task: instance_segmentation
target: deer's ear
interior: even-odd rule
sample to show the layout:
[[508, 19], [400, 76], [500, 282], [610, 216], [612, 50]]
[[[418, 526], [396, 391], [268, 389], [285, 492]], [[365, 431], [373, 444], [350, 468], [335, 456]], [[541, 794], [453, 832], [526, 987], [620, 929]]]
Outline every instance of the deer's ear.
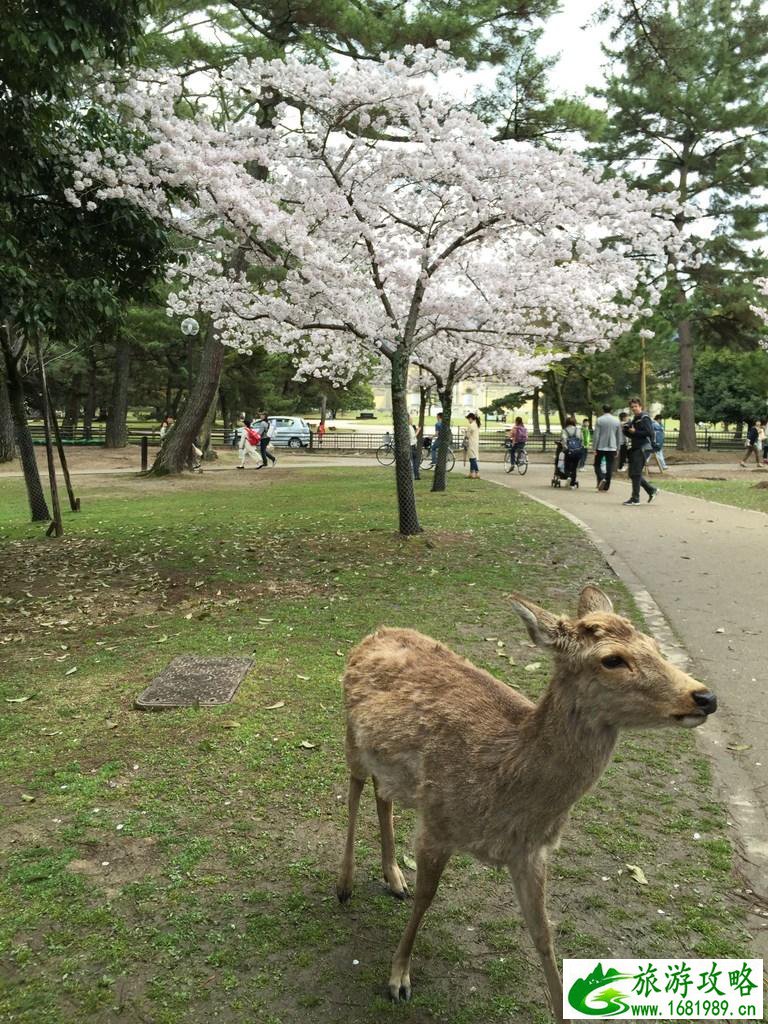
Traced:
[[551, 613], [517, 595], [512, 595], [512, 606], [522, 620], [532, 641], [542, 647], [554, 647], [562, 637], [561, 620]]
[[577, 616], [580, 618], [591, 613], [612, 613], [614, 609], [610, 598], [601, 590], [597, 586], [591, 585], [586, 585], [582, 590], [580, 594], [577, 609]]

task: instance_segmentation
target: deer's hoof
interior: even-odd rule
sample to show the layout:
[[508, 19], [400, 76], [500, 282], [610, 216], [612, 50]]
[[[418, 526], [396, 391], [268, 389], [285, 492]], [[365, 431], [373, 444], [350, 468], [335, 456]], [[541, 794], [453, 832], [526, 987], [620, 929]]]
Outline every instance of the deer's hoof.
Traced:
[[389, 982], [389, 996], [391, 1001], [396, 1003], [409, 1001], [411, 997], [411, 984], [409, 974], [405, 972], [393, 972]]
[[385, 872], [385, 879], [392, 895], [399, 900], [405, 900], [410, 895], [407, 883], [401, 869], [396, 865], [394, 865]]
[[337, 896], [338, 900], [342, 905], [347, 903], [351, 899], [352, 893], [352, 889], [349, 887], [337, 887]]

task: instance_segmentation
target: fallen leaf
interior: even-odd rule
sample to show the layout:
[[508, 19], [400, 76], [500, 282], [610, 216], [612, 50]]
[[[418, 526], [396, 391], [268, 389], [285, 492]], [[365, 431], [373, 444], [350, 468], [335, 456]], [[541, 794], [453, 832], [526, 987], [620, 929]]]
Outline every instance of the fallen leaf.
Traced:
[[157, 638], [153, 643], [160, 644], [168, 641], [169, 637], [165, 634], [163, 634], [163, 635]]
[[630, 864], [626, 864], [626, 867], [633, 879], [642, 885], [647, 885], [649, 884], [646, 876], [643, 870], [640, 866]]
[[268, 624], [274, 622], [274, 618], [260, 618], [262, 617], [258, 618], [258, 622], [264, 624]]
[[725, 634], [725, 629], [721, 627], [715, 629], [715, 633], [721, 634]]
[[240, 723], [234, 720], [228, 720], [222, 722], [222, 728], [229, 729], [234, 729], [240, 727]]
[[35, 797], [29, 794], [23, 793], [21, 795], [21, 801], [28, 803], [35, 802]]
[[528, 672], [533, 672], [538, 670], [541, 666], [541, 662], [535, 662], [527, 664], [523, 669]]
[[297, 674], [296, 678], [303, 681], [309, 681], [310, 677], [303, 675]]
[[106, 720], [105, 723], [106, 727], [110, 729], [115, 729], [118, 727], [118, 723], [114, 721], [108, 720]]
[[338, 650], [335, 652], [337, 656], [342, 657], [346, 656], [345, 655], [343, 651], [339, 650]]
[[405, 867], [411, 870], [417, 870], [417, 864], [415, 860], [407, 855], [403, 855], [403, 863]]
[[77, 666], [73, 666], [65, 672], [66, 676], [70, 675], [74, 673], [78, 670]]
[[304, 740], [300, 742], [300, 747], [306, 749], [315, 749], [317, 745], [308, 741]]
[[734, 751], [745, 751], [751, 749], [752, 744], [746, 744], [739, 743], [735, 744], [728, 744], [727, 749]]
[[275, 703], [266, 707], [265, 710], [273, 710], [281, 708], [285, 706], [285, 701], [279, 701]]
[[24, 703], [32, 699], [36, 694], [30, 694], [32, 695], [22, 697], [10, 698], [6, 698], [4, 702], [11, 703]]

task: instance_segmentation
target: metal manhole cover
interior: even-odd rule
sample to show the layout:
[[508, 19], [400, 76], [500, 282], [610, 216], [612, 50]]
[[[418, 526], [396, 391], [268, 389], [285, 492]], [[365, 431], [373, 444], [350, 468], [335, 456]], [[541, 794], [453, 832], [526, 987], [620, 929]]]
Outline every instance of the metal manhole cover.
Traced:
[[253, 664], [253, 659], [242, 657], [217, 657], [209, 658], [193, 655], [177, 656], [150, 684], [135, 701], [135, 708], [142, 710], [157, 710], [184, 707], [214, 706], [229, 703]]

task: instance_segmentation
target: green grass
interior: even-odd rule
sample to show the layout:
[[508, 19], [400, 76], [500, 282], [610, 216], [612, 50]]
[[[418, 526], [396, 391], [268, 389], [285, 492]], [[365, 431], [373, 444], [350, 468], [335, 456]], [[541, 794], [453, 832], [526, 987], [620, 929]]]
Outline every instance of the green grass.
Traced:
[[750, 473], [748, 478], [733, 480], [664, 480], [663, 488], [670, 491], [738, 507], [768, 513], [768, 487], [757, 487], [757, 483], [764, 483], [768, 478], [768, 474], [764, 475]]
[[[364, 794], [355, 898], [340, 909], [332, 892], [346, 821], [340, 674], [349, 648], [378, 624], [416, 626], [446, 642], [534, 697], [546, 683], [546, 658], [531, 649], [506, 597], [514, 589], [556, 610], [570, 609], [587, 579], [606, 587], [619, 607], [634, 617], [633, 605], [597, 553], [569, 523], [512, 492], [456, 478], [445, 496], [419, 491], [425, 535], [405, 541], [395, 534], [392, 477], [385, 472], [341, 469], [205, 476], [177, 481], [90, 478], [82, 486], [83, 512], [66, 516], [66, 536], [55, 542], [27, 523], [21, 482], [5, 480], [0, 495], [0, 658], [0, 804], [0, 1018], [31, 1024], [98, 1024], [116, 1019], [157, 1024], [332, 1022], [449, 1021], [470, 1024], [500, 1020], [539, 1024], [547, 1019], [540, 970], [504, 873], [459, 856], [451, 864], [416, 945], [413, 1004], [395, 1011], [383, 999], [388, 964], [409, 910], [382, 891], [372, 794]], [[731, 889], [731, 855], [724, 814], [705, 781], [691, 734], [669, 731], [626, 736], [599, 785], [577, 807], [553, 864], [550, 902], [560, 956], [745, 956], [749, 945]], [[146, 715], [132, 710], [133, 698], [175, 654], [252, 655], [255, 664], [231, 706]], [[398, 850], [412, 855], [412, 816], [397, 809]], [[641, 887], [629, 878], [626, 863], [641, 864], [651, 884]]]

